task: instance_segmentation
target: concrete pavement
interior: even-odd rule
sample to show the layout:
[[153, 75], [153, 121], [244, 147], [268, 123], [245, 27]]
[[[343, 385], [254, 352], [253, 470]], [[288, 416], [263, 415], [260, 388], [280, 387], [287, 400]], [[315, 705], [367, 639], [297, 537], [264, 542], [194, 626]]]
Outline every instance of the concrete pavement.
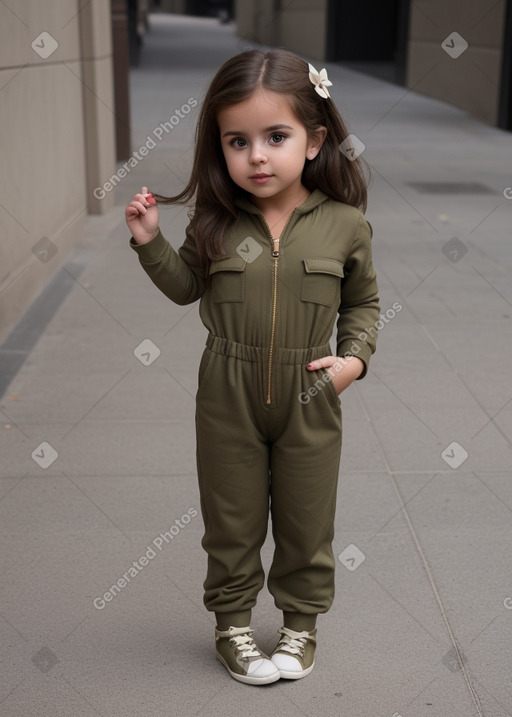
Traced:
[[[306, 680], [256, 688], [234, 683], [214, 657], [213, 620], [201, 602], [206, 559], [200, 545], [202, 530], [195, 470], [194, 399], [198, 361], [206, 338], [196, 307], [176, 307], [151, 285], [129, 247], [122, 206], [143, 183], [162, 193], [176, 193], [188, 176], [197, 108], [213, 72], [228, 57], [246, 47], [231, 27], [192, 18], [153, 16], [140, 67], [132, 72], [133, 148], [138, 154], [116, 188], [116, 210], [103, 217], [90, 217], [79, 246], [0, 350], [7, 380], [0, 406], [2, 580], [0, 586], [0, 638], [2, 646], [0, 713], [6, 717], [166, 715], [248, 715], [384, 717], [506, 717], [512, 715], [512, 571], [512, 440], [510, 229], [512, 217], [512, 136], [479, 123], [455, 108], [336, 65], [328, 65], [332, 95], [353, 132], [362, 140], [373, 175], [367, 215], [374, 228], [374, 256], [379, 279], [383, 319], [378, 348], [368, 377], [343, 394], [344, 438], [334, 549], [339, 557], [335, 606], [319, 620], [318, 666]], [[265, 589], [253, 614], [257, 640], [270, 651], [280, 618]], [[177, 207], [162, 211], [162, 230], [177, 249], [183, 241], [187, 210]], [[262, 551], [267, 567], [273, 550], [270, 537]], [[449, 73], [451, 58], [439, 56]]]

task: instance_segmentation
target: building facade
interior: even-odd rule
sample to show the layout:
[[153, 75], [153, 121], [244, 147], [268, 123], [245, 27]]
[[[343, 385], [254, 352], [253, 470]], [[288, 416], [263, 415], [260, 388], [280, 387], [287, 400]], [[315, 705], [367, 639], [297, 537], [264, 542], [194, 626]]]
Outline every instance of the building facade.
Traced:
[[99, 0], [53, 0], [43, 3], [38, 0], [26, 0], [9, 8], [4, 3], [0, 8], [0, 123], [3, 185], [0, 205], [0, 341], [4, 337], [45, 285], [81, 233], [85, 215], [104, 212], [113, 207], [113, 195], [98, 201], [92, 192], [115, 170], [115, 118], [112, 51], [112, 27], [110, 3]]

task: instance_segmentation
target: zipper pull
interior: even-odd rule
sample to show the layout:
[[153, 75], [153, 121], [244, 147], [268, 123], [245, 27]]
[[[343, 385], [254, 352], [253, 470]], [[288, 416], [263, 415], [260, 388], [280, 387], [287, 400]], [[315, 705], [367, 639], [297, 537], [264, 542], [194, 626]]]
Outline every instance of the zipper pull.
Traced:
[[279, 245], [280, 239], [278, 238], [274, 238], [272, 239], [273, 243], [273, 247], [272, 256], [276, 258], [279, 257]]

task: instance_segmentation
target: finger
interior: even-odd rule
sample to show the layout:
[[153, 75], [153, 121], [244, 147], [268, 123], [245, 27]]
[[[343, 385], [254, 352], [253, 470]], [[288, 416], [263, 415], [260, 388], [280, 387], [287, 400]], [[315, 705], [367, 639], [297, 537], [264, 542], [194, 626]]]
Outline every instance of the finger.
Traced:
[[148, 192], [148, 188], [146, 186], [142, 186], [141, 191], [142, 194], [147, 194]]
[[134, 198], [139, 201], [147, 208], [151, 207], [156, 205], [157, 203], [152, 193], [148, 192], [144, 194], [136, 194]]
[[140, 201], [132, 200], [132, 201], [129, 206], [133, 207], [140, 215], [145, 215], [147, 211], [147, 209], [145, 205]]
[[329, 356], [325, 357], [322, 357], [309, 363], [307, 366], [307, 370], [316, 370], [330, 367], [337, 361], [337, 357], [333, 356]]
[[134, 218], [141, 215], [146, 212], [146, 208], [142, 207], [143, 212], [140, 208], [132, 203], [126, 206], [125, 212], [126, 216], [131, 216], [129, 217]]

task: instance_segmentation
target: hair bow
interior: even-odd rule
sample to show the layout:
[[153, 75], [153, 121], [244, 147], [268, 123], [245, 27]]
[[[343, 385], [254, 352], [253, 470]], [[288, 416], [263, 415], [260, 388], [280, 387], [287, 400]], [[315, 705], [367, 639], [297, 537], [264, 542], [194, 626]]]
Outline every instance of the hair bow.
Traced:
[[330, 98], [330, 94], [326, 88], [332, 86], [332, 82], [328, 81], [327, 72], [324, 67], [319, 73], [312, 65], [308, 63], [309, 71], [309, 80], [313, 83], [315, 91], [323, 98]]

